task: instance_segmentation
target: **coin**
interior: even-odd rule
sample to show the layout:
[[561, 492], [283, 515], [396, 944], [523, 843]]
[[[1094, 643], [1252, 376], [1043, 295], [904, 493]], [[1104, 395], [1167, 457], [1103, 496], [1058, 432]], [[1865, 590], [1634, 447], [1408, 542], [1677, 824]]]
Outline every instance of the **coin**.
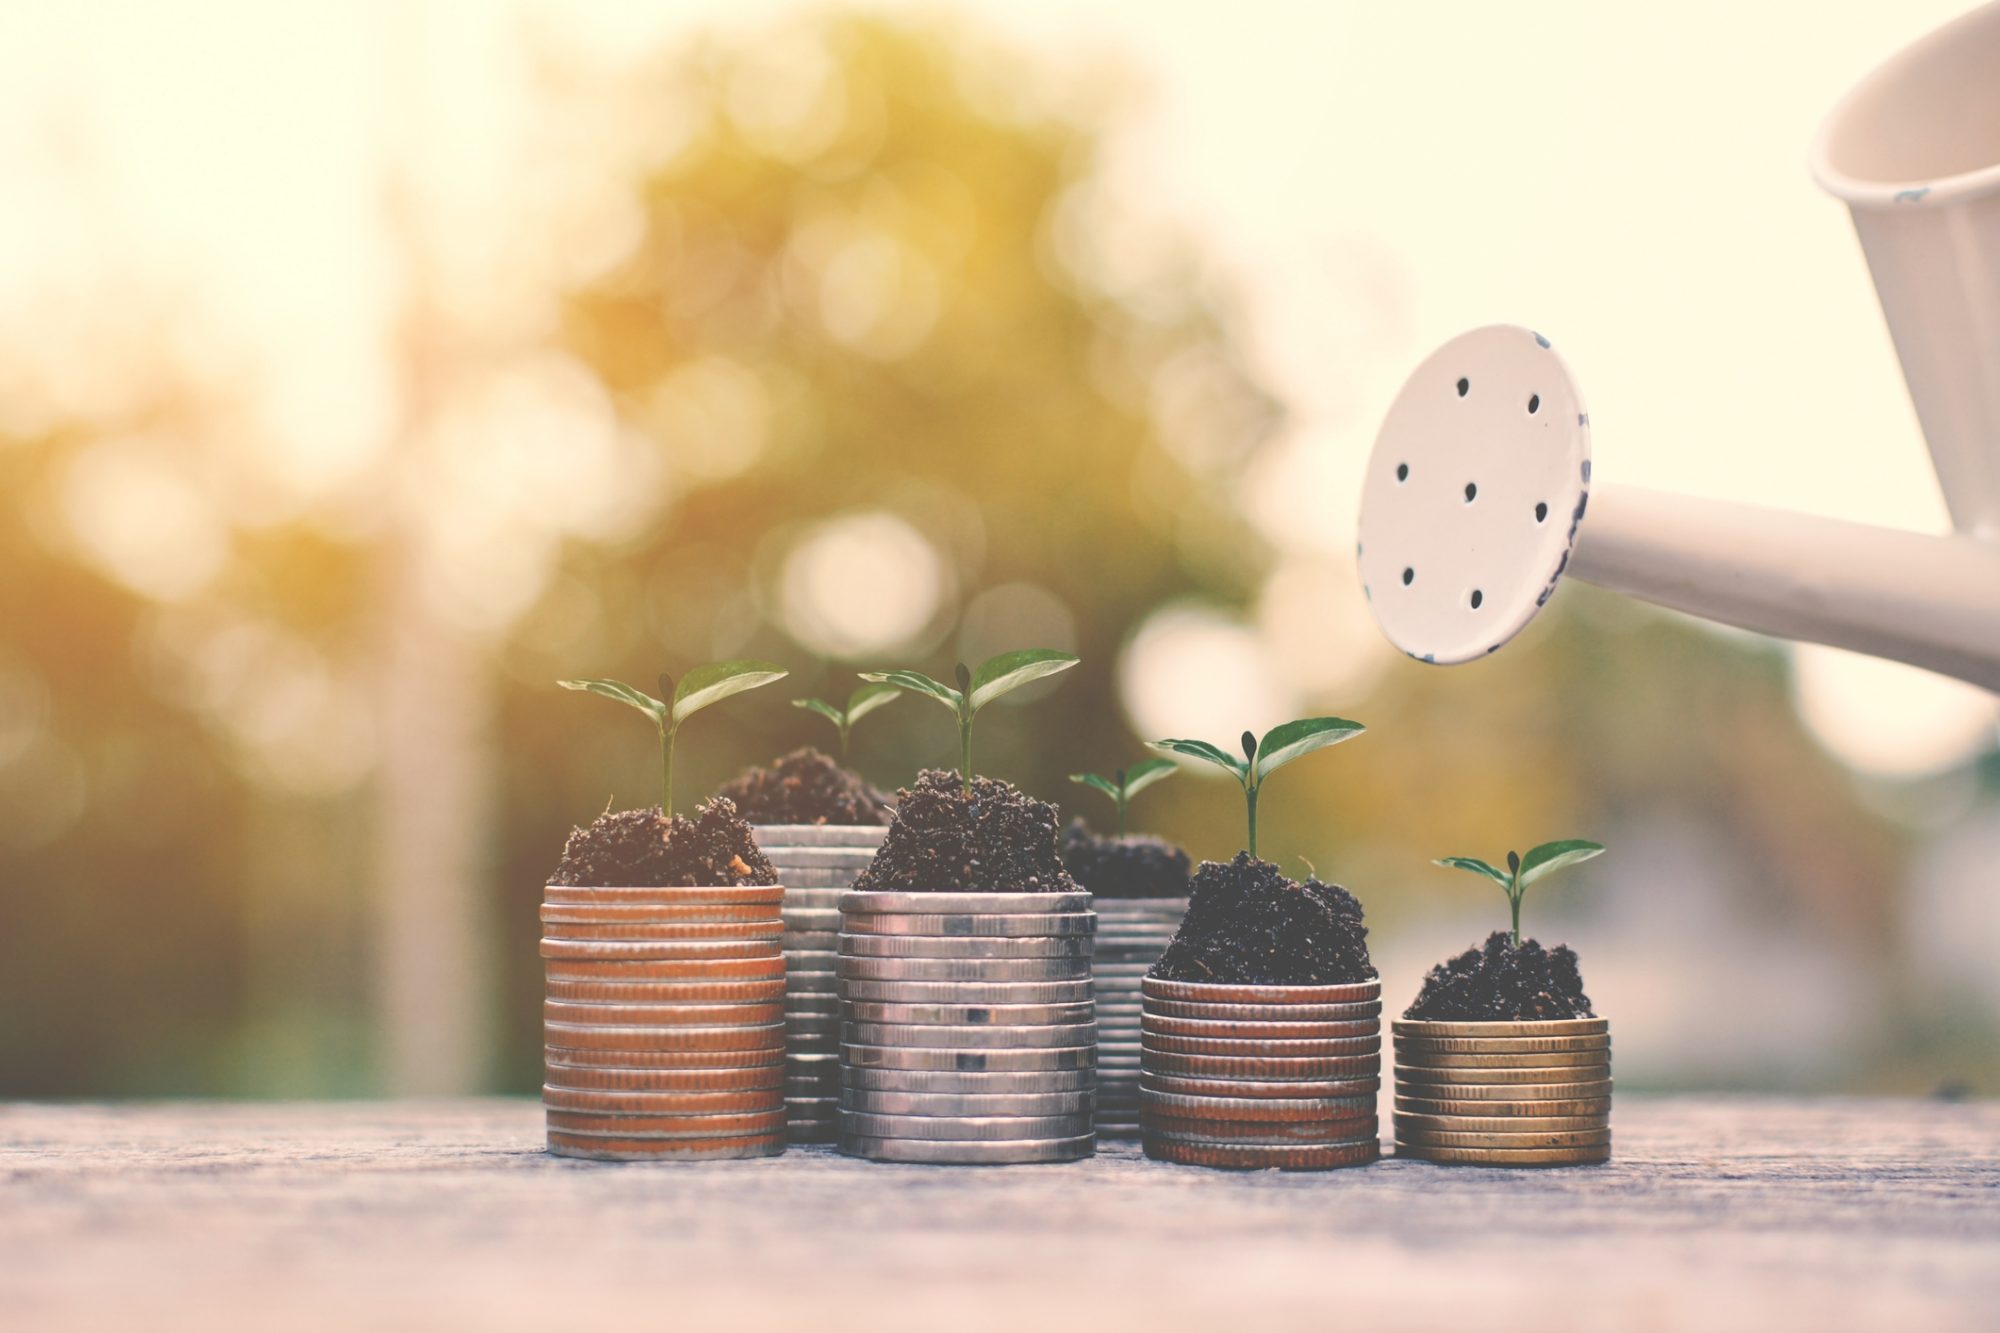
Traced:
[[1324, 1021], [1341, 1022], [1363, 1021], [1379, 1017], [1381, 1006], [1379, 999], [1340, 1004], [1320, 1005], [1294, 1004], [1214, 1004], [1168, 1000], [1149, 997], [1145, 1000], [1146, 1012], [1160, 1017], [1212, 1021], [1299, 1023]]
[[1173, 1163], [1229, 1169], [1260, 1170], [1264, 1169], [1317, 1170], [1372, 1163], [1380, 1157], [1379, 1140], [1362, 1138], [1351, 1143], [1297, 1146], [1215, 1146], [1147, 1138], [1144, 1149], [1147, 1157]]
[[543, 922], [544, 938], [549, 940], [611, 942], [712, 943], [718, 945], [749, 945], [777, 940], [783, 931], [780, 922], [774, 918], [765, 921], [697, 924], [635, 922], [587, 923]]
[[1359, 1140], [1379, 1138], [1379, 1122], [1373, 1114], [1340, 1119], [1296, 1122], [1243, 1122], [1179, 1120], [1161, 1117], [1142, 1109], [1141, 1127], [1148, 1140], [1215, 1145], [1273, 1146], [1296, 1144], [1352, 1143]]
[[782, 914], [781, 923], [787, 932], [838, 932], [842, 926], [842, 915], [836, 910], [804, 909], [793, 909], [788, 905]]
[[607, 961], [657, 961], [746, 960], [778, 957], [779, 941], [775, 935], [765, 940], [725, 941], [619, 941], [563, 939], [544, 935], [540, 944], [540, 954], [546, 959]]
[[1145, 1072], [1203, 1078], [1273, 1081], [1280, 1080], [1333, 1080], [1379, 1077], [1379, 1055], [1370, 1054], [1342, 1057], [1309, 1057], [1297, 1058], [1241, 1057], [1149, 1052], [1145, 1056]]
[[1416, 1054], [1511, 1054], [1556, 1052], [1609, 1051], [1611, 1043], [1607, 1034], [1577, 1036], [1462, 1038], [1422, 1038], [1403, 1035], [1399, 1032], [1395, 1036], [1395, 1045], [1398, 1051]]
[[549, 980], [544, 984], [548, 1000], [576, 1002], [601, 1002], [647, 1004], [689, 1004], [693, 1005], [758, 1004], [784, 999], [786, 990], [782, 977], [765, 980], [733, 981], [663, 981]]
[[1098, 1032], [1093, 1022], [1026, 1026], [942, 1024], [922, 1025], [889, 1025], [855, 1021], [846, 1024], [846, 1040], [854, 1044], [893, 1047], [920, 1047], [966, 1049], [1016, 1049], [1092, 1045]]
[[773, 910], [770, 904], [721, 903], [674, 906], [634, 903], [544, 903], [540, 909], [540, 919], [545, 923], [603, 923], [636, 922], [640, 923], [723, 926], [732, 923], [766, 924], [773, 919]]
[[902, 1092], [962, 1095], [1020, 1095], [1092, 1090], [1096, 1078], [1089, 1068], [1027, 1072], [967, 1072], [885, 1069], [844, 1066], [839, 1071], [839, 1083], [844, 1087]]
[[1087, 1133], [1056, 1140], [943, 1141], [870, 1138], [843, 1133], [836, 1142], [841, 1153], [886, 1162], [974, 1165], [997, 1165], [1066, 1162], [1086, 1158], [1095, 1151], [1095, 1135]]
[[611, 1050], [545, 1045], [545, 1060], [552, 1066], [558, 1064], [597, 1068], [656, 1071], [675, 1070], [707, 1070], [741, 1068], [763, 1065], [780, 1066], [784, 1061], [784, 1050], [781, 1039], [768, 1047], [754, 1050]]
[[551, 1061], [544, 1067], [548, 1085], [570, 1090], [591, 1090], [661, 1094], [678, 1094], [779, 1089], [787, 1072], [780, 1061], [749, 1068], [712, 1068], [675, 1070], [591, 1067]]
[[606, 1115], [548, 1109], [545, 1114], [549, 1130], [580, 1137], [616, 1137], [634, 1139], [722, 1138], [782, 1132], [787, 1117], [781, 1103], [769, 1110], [749, 1113], [681, 1115]]
[[783, 955], [788, 969], [794, 972], [808, 972], [835, 973], [839, 954], [831, 950], [788, 950]]
[[837, 1034], [841, 1031], [843, 1019], [836, 1015], [790, 1015], [783, 1018], [788, 1040], [793, 1036], [803, 1036]]
[[696, 1115], [764, 1112], [780, 1108], [780, 1088], [711, 1092], [643, 1092], [575, 1089], [545, 1084], [541, 1093], [545, 1107], [556, 1110], [608, 1114], [637, 1114]]
[[842, 1134], [866, 1138], [898, 1138], [965, 1142], [978, 1141], [1067, 1138], [1089, 1132], [1088, 1112], [1055, 1116], [949, 1116], [876, 1114], [851, 1110], [843, 1106], [839, 1114]]
[[1542, 1052], [1483, 1054], [1417, 1052], [1404, 1049], [1399, 1044], [1397, 1051], [1398, 1060], [1408, 1066], [1429, 1069], [1508, 1069], [1602, 1065], [1609, 1061], [1609, 1048], [1568, 1052]]
[[1399, 1091], [1394, 1100], [1394, 1108], [1398, 1114], [1407, 1113], [1426, 1116], [1455, 1116], [1576, 1117], [1608, 1115], [1612, 1105], [1610, 1096], [1530, 1101], [1487, 1101], [1406, 1097]]
[[1496, 1085], [1525, 1085], [1604, 1081], [1610, 1078], [1609, 1064], [1502, 1069], [1435, 1069], [1397, 1064], [1394, 1071], [1398, 1082], [1410, 1084], [1459, 1085], [1465, 1084]]
[[1193, 1096], [1148, 1090], [1141, 1094], [1141, 1105], [1157, 1110], [1160, 1114], [1185, 1119], [1211, 1118], [1247, 1122], [1301, 1122], [1376, 1113], [1377, 1099], [1372, 1090], [1365, 1095], [1301, 1098], [1236, 1098]]
[[1021, 1026], [1086, 1023], [1093, 1020], [1094, 1006], [1089, 1002], [1048, 1005], [914, 1004], [850, 1001], [843, 1006], [843, 1016], [852, 1020], [869, 1023], [914, 1024], [951, 1024], [961, 1026]]
[[1082, 1091], [1031, 1094], [932, 1094], [849, 1088], [841, 1096], [841, 1106], [854, 1111], [886, 1115], [917, 1116], [1067, 1116], [1088, 1115], [1093, 1109], [1093, 1093]]
[[839, 899], [852, 890], [843, 886], [819, 888], [794, 885], [786, 885], [781, 914], [799, 912], [815, 915], [830, 912], [837, 920], [839, 913]]
[[776, 904], [782, 900], [783, 890], [779, 885], [744, 885], [730, 886], [672, 887], [596, 887], [547, 885], [544, 902], [551, 905], [561, 903], [611, 905], [619, 904], [665, 906], [760, 905]]
[[1396, 1156], [1445, 1164], [1496, 1166], [1557, 1166], [1601, 1164], [1610, 1161], [1611, 1145], [1571, 1148], [1525, 1149], [1457, 1148], [1426, 1145], [1399, 1145]]
[[810, 824], [761, 824], [752, 826], [753, 835], [767, 856], [800, 848], [826, 846], [879, 846], [887, 832], [887, 826], [878, 824], [847, 824], [814, 823]]
[[776, 872], [789, 894], [793, 889], [829, 890], [841, 893], [850, 892], [862, 869], [857, 867], [795, 867], [775, 866]]
[[840, 988], [838, 978], [831, 970], [815, 970], [799, 965], [787, 972], [786, 981], [789, 996], [823, 996], [837, 1000]]
[[1177, 1018], [1150, 1014], [1145, 1016], [1141, 1030], [1167, 1037], [1215, 1038], [1259, 1042], [1375, 1037], [1379, 1039], [1380, 1023], [1374, 1019], [1339, 1022], [1260, 1022], [1250, 1023], [1228, 1020]]
[[1041, 982], [911, 981], [851, 978], [842, 982], [844, 999], [855, 1001], [875, 1001], [904, 1003], [1029, 1004], [1074, 1003], [1091, 1000], [1094, 984], [1087, 979]]
[[552, 1130], [547, 1133], [548, 1151], [559, 1156], [604, 1161], [648, 1161], [664, 1159], [691, 1161], [742, 1159], [782, 1155], [786, 1145], [786, 1135], [777, 1134], [713, 1140], [642, 1140], [593, 1138], [569, 1135]]
[[1147, 977], [1141, 985], [1147, 997], [1175, 1001], [1232, 1004], [1340, 1004], [1380, 999], [1380, 981], [1375, 979], [1352, 983], [1317, 985], [1259, 985], [1224, 983], [1171, 981]]
[[836, 962], [835, 973], [842, 978], [861, 980], [1022, 982], [1037, 981], [1089, 980], [1089, 959], [1045, 958], [982, 960], [974, 959], [905, 959], [840, 957]]
[[840, 936], [838, 932], [820, 931], [788, 931], [782, 936], [781, 947], [788, 954], [807, 952], [838, 952]]
[[784, 1002], [785, 1012], [789, 1015], [804, 1015], [808, 1014], [835, 1017], [841, 1015], [841, 1002], [837, 995], [798, 992], [786, 995]]
[[1097, 919], [1094, 913], [1086, 911], [1073, 913], [1036, 912], [1017, 914], [855, 913], [846, 914], [846, 929], [853, 934], [907, 935], [959, 938], [1036, 938], [1092, 935]]
[[1095, 1047], [1089, 1045], [1019, 1050], [966, 1050], [868, 1045], [842, 1041], [840, 1053], [844, 1063], [852, 1067], [967, 1072], [1023, 1072], [1094, 1068]]
[[1015, 937], [952, 937], [940, 936], [843, 934], [837, 938], [842, 956], [863, 958], [972, 959], [1089, 959], [1092, 940], [1087, 936]]
[[1593, 1130], [1608, 1128], [1609, 1114], [1561, 1117], [1491, 1116], [1436, 1116], [1401, 1112], [1394, 1117], [1398, 1132], [1405, 1128], [1437, 1132], [1478, 1133], [1527, 1133]]
[[1086, 893], [992, 893], [955, 891], [919, 892], [872, 891], [848, 893], [840, 901], [842, 912], [853, 914], [884, 913], [905, 914], [971, 915], [1040, 913], [1073, 914], [1089, 911], [1092, 897]]
[[1396, 1020], [1393, 1025], [1396, 1035], [1417, 1038], [1510, 1038], [1608, 1035], [1608, 1021], [1601, 1017], [1561, 1020], [1469, 1021]]
[[785, 1016], [782, 1000], [761, 1004], [715, 1005], [669, 1004], [642, 1005], [548, 1000], [544, 1004], [544, 1015], [547, 1022], [603, 1026], [691, 1027], [765, 1025], [782, 1021]]
[[782, 977], [785, 971], [784, 958], [773, 956], [735, 959], [611, 960], [574, 959], [555, 959], [544, 962], [545, 976], [551, 980], [681, 981], [686, 982], [739, 981]]
[[1395, 1132], [1398, 1143], [1421, 1147], [1522, 1149], [1573, 1148], [1608, 1146], [1612, 1142], [1609, 1128], [1576, 1131], [1530, 1132], [1469, 1132], [1425, 1130], [1399, 1123]]
[[1176, 1037], [1143, 1030], [1142, 1041], [1145, 1050], [1171, 1054], [1269, 1058], [1366, 1055], [1380, 1052], [1381, 1042], [1379, 1035], [1333, 1037], [1311, 1040], [1252, 1040], [1211, 1037]]
[[1399, 1095], [1406, 1091], [1413, 1096], [1477, 1102], [1498, 1101], [1510, 1102], [1584, 1099], [1611, 1096], [1613, 1081], [1607, 1078], [1597, 1080], [1534, 1084], [1433, 1084], [1399, 1088]]
[[629, 1051], [714, 1051], [762, 1049], [783, 1042], [784, 1026], [781, 1020], [751, 1025], [693, 1027], [637, 1026], [622, 1027], [545, 1022], [545, 1044], [568, 1048]]

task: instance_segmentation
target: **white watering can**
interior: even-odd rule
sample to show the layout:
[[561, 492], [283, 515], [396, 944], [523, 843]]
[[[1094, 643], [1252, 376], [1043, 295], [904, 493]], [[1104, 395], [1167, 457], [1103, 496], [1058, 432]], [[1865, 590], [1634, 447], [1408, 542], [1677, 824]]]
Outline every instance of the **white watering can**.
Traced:
[[2000, 2], [1963, 17], [1892, 58], [1852, 91], [1825, 122], [1811, 156], [1817, 182], [1849, 205], [1957, 533], [1935, 536], [1592, 482], [1588, 409], [1565, 365], [1541, 335], [1512, 325], [1480, 328], [1446, 343], [1421, 364], [1401, 389], [1379, 433], [1364, 483], [1359, 530], [1359, 571], [1374, 614], [1389, 639], [1411, 656], [1445, 665], [1492, 653], [1527, 625], [1564, 574], [1720, 622], [1907, 662], [2000, 692]]

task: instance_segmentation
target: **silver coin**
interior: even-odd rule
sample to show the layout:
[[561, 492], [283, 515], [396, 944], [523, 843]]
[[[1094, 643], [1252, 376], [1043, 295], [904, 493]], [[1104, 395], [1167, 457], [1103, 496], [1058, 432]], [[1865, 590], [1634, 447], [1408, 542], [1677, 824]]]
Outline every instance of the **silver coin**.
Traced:
[[784, 930], [790, 932], [821, 931], [837, 932], [841, 929], [842, 915], [835, 909], [801, 908], [795, 909], [788, 906], [782, 913], [781, 924]]
[[756, 824], [751, 826], [754, 838], [767, 855], [774, 850], [782, 851], [797, 848], [832, 846], [879, 846], [887, 834], [888, 826], [876, 824]]
[[1016, 983], [1012, 982], [914, 981], [848, 979], [842, 983], [842, 995], [846, 1000], [906, 1003], [985, 1004], [1015, 1005], [1020, 1004], [1076, 1003], [1090, 1000], [1094, 990], [1089, 980]]
[[1029, 1026], [1091, 1022], [1094, 1006], [1088, 1001], [1062, 1005], [911, 1004], [849, 1001], [844, 1004], [842, 1016], [852, 1021], [897, 1024], [950, 1024], [958, 1026]]
[[798, 967], [788, 968], [785, 980], [788, 997], [808, 995], [823, 995], [837, 998], [839, 991], [838, 979], [831, 968], [819, 969]]
[[1091, 1156], [1095, 1148], [1095, 1135], [1085, 1134], [1070, 1138], [1046, 1141], [1026, 1140], [1009, 1141], [959, 1142], [906, 1139], [876, 1139], [841, 1133], [836, 1143], [841, 1153], [877, 1161], [920, 1164], [1011, 1165], [1076, 1161]]
[[839, 1083], [843, 1088], [958, 1095], [1032, 1095], [1091, 1090], [1095, 1083], [1091, 1069], [1026, 1072], [965, 1072], [877, 1069], [842, 1066], [839, 1071]]
[[838, 952], [840, 936], [836, 931], [787, 931], [781, 937], [781, 948], [788, 954], [807, 952]]
[[837, 995], [806, 993], [792, 993], [787, 995], [783, 1003], [786, 1016], [800, 1015], [839, 1016], [841, 1012], [841, 1002]]
[[849, 893], [862, 867], [774, 867], [778, 878], [787, 891], [787, 901], [794, 889], [833, 890]]
[[1095, 1047], [1089, 1045], [1028, 1049], [957, 1050], [945, 1048], [899, 1047], [859, 1044], [844, 1041], [839, 1049], [843, 1063], [849, 1067], [918, 1070], [946, 1072], [1032, 1072], [1094, 1068]]
[[912, 935], [877, 935], [842, 933], [838, 938], [838, 948], [845, 957], [956, 959], [980, 959], [1058, 958], [1088, 960], [1092, 944], [1088, 936], [1020, 937], [955, 937]]
[[850, 893], [842, 898], [840, 905], [843, 911], [851, 914], [868, 913], [967, 915], [1042, 913], [1073, 914], [1089, 911], [1092, 897], [1086, 893], [991, 893], [952, 891], [923, 892], [870, 891]]
[[1022, 959], [905, 959], [840, 957], [835, 963], [835, 973], [843, 979], [897, 981], [1035, 982], [1089, 980], [1089, 959], [1036, 958]]
[[839, 1034], [843, 1025], [843, 1020], [837, 1015], [803, 1015], [794, 1017], [789, 1016], [784, 1020], [788, 1037], [798, 1035]]
[[982, 1095], [910, 1093], [850, 1088], [844, 1090], [839, 1102], [840, 1108], [868, 1114], [914, 1116], [1064, 1116], [1089, 1115], [1093, 1109], [1093, 1095], [1088, 1091], [1007, 1095]]
[[1092, 935], [1096, 919], [1092, 912], [1066, 913], [1035, 912], [1017, 914], [847, 913], [845, 930], [854, 934], [905, 935], [963, 938], [1008, 938]]
[[795, 912], [832, 913], [838, 916], [840, 899], [852, 890], [846, 886], [818, 888], [793, 884], [784, 886], [784, 894], [781, 906], [781, 921], [785, 915]]
[[859, 1112], [842, 1107], [839, 1114], [842, 1133], [869, 1138], [898, 1138], [949, 1141], [989, 1141], [1072, 1137], [1090, 1131], [1088, 1112], [1059, 1116], [946, 1116], [890, 1115]]
[[1096, 1041], [1096, 1025], [1087, 1022], [1029, 1026], [944, 1024], [928, 1025], [901, 1025], [849, 1022], [845, 1026], [845, 1040], [852, 1044], [891, 1047], [913, 1047], [964, 1050], [1052, 1048], [1086, 1045]]

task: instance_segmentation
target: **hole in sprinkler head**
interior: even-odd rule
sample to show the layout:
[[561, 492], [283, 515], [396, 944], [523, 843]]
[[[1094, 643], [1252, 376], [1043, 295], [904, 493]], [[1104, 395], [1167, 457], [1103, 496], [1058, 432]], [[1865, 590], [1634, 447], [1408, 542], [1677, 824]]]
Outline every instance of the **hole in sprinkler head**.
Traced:
[[1409, 586], [1414, 581], [1414, 568], [1406, 567], [1402, 573], [1402, 582], [1405, 586]]
[[1537, 413], [1540, 405], [1540, 399], [1538, 394], [1531, 394], [1528, 404], [1528, 412], [1531, 414]]
[[1457, 380], [1456, 385], [1457, 394], [1461, 397], [1467, 396], [1469, 389], [1469, 379], [1462, 377]]
[[1467, 483], [1464, 489], [1465, 502], [1469, 503], [1473, 502], [1477, 494], [1477, 488], [1476, 483]]
[[1483, 592], [1479, 589], [1475, 589], [1471, 591], [1469, 602], [1472, 609], [1476, 610], [1480, 608], [1483, 602]]
[[1535, 518], [1537, 523], [1545, 522], [1548, 512], [1548, 505], [1544, 502], [1538, 502], [1535, 508]]
[[1409, 474], [1409, 467], [1407, 463], [1401, 463], [1397, 466], [1396, 473], [1396, 478], [1399, 483], [1405, 482]]

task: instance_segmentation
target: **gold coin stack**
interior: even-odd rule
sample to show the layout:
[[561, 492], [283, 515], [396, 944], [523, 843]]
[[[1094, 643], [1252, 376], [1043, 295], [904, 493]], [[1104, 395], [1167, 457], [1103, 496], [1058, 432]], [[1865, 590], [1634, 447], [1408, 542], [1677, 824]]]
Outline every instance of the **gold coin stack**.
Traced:
[[1323, 1169], [1374, 1162], [1379, 1156], [1380, 979], [1344, 985], [1267, 986], [1169, 981], [1147, 977], [1142, 983], [1141, 1124], [1147, 1156], [1177, 1163], [1236, 1169]]
[[1611, 1156], [1610, 1112], [1612, 1088], [1608, 1023], [1602, 1018], [1529, 1021], [1396, 1021], [1393, 1025], [1395, 1052], [1395, 1135], [1397, 1156], [1441, 1163], [1492, 1166], [1554, 1166], [1605, 1163]]
[[541, 911], [546, 981], [544, 1098], [549, 1150], [556, 1155], [614, 1161], [745, 1158], [776, 1155], [785, 1149], [785, 964], [781, 952], [780, 886], [597, 888], [549, 885]]

